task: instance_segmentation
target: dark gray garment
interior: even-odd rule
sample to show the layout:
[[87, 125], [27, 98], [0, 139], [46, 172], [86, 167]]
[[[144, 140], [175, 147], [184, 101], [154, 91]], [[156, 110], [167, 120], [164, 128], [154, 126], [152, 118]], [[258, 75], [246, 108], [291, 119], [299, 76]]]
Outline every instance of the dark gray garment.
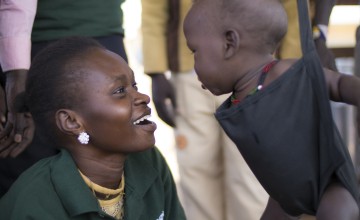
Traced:
[[282, 75], [268, 86], [233, 107], [229, 97], [217, 110], [215, 116], [229, 137], [233, 140], [256, 177], [271, 197], [276, 200], [287, 213], [295, 216], [305, 213], [313, 215], [316, 213], [320, 200], [328, 184], [334, 181], [338, 181], [346, 187], [358, 202], [359, 196], [354, 168], [349, 154], [332, 119], [328, 93], [325, 82], [323, 70], [313, 43], [307, 12], [306, 1], [298, 0], [299, 7], [302, 47], [304, 56]]

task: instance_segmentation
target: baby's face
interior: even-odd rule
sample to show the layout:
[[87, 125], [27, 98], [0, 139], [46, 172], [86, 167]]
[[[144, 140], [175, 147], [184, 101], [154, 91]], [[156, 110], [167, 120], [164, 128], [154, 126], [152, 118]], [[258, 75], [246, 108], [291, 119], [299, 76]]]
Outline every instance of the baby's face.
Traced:
[[222, 39], [222, 33], [216, 27], [219, 25], [214, 24], [218, 19], [212, 19], [211, 14], [212, 14], [211, 10], [210, 1], [199, 1], [194, 3], [187, 15], [184, 22], [184, 32], [189, 49], [193, 52], [195, 64], [194, 67], [200, 81], [210, 92], [216, 95], [224, 94], [229, 92], [232, 88], [226, 88], [226, 82], [227, 78], [225, 75], [226, 73], [224, 68], [224, 45]]
[[83, 119], [85, 129], [90, 136], [90, 144], [103, 151], [110, 152], [128, 153], [141, 151], [152, 147], [155, 143], [154, 132], [156, 129], [156, 124], [146, 119], [151, 115], [151, 110], [148, 106], [150, 99], [147, 95], [138, 92], [136, 82], [132, 71], [124, 60], [118, 55], [103, 49], [96, 49], [90, 51], [82, 63], [83, 71], [86, 71], [86, 75], [82, 77], [81, 88], [79, 89], [82, 102], [78, 104], [77, 112]]

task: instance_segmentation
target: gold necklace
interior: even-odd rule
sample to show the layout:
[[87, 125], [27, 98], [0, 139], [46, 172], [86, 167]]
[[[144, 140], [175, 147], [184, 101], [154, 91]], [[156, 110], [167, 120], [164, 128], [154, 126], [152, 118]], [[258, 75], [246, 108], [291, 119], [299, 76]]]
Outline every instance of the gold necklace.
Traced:
[[118, 196], [113, 199], [109, 200], [102, 200], [98, 199], [100, 205], [103, 211], [109, 215], [119, 220], [123, 219], [124, 214], [123, 203], [123, 196], [119, 194]]
[[[124, 195], [125, 181], [124, 172], [122, 175], [121, 181], [118, 189], [111, 189], [103, 187], [93, 182], [79, 170], [79, 172], [85, 182], [89, 187], [92, 191], [94, 195], [97, 199], [103, 211], [109, 215], [119, 220], [123, 219], [124, 213]], [[101, 199], [96, 196], [96, 192], [105, 195], [105, 199]], [[111, 196], [115, 196], [116, 195], [117, 196], [111, 199], [107, 199]]]

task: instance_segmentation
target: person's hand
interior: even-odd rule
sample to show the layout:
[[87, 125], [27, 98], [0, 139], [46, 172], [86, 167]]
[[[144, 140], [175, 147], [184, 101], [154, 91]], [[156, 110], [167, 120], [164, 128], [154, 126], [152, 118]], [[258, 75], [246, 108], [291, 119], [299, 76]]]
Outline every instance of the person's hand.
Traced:
[[4, 129], [0, 133], [0, 157], [4, 158], [9, 156], [14, 157], [18, 156], [31, 142], [33, 138], [34, 134], [35, 128], [31, 115], [28, 113], [17, 113], [15, 107], [15, 102], [16, 96], [25, 90], [25, 83], [27, 74], [27, 70], [13, 70], [7, 72], [5, 93], [6, 97], [7, 107], [8, 112]]
[[337, 69], [335, 61], [335, 56], [331, 50], [327, 47], [326, 42], [326, 41], [320, 38], [314, 41], [315, 43], [316, 49], [323, 67], [330, 69], [334, 71], [337, 71]]
[[174, 112], [176, 108], [176, 102], [174, 89], [171, 83], [166, 77], [164, 74], [149, 74], [150, 77], [151, 75], [152, 83], [152, 93], [153, 101], [159, 117], [162, 120], [167, 124], [172, 127], [175, 127], [175, 116]]

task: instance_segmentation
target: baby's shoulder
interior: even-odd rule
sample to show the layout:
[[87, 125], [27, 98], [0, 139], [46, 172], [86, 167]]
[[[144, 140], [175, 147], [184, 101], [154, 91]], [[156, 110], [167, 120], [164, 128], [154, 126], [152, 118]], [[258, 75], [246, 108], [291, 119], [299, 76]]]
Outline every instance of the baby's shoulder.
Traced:
[[279, 78], [290, 70], [296, 64], [298, 60], [296, 59], [285, 59], [281, 60], [278, 60], [276, 64], [272, 66], [271, 70], [266, 74], [266, 79], [264, 84], [265, 86], [269, 86], [271, 84]]
[[297, 59], [283, 59], [278, 61], [277, 65], [274, 66], [273, 71], [274, 69], [273, 73], [277, 75], [277, 77], [278, 77], [286, 72], [299, 60]]

